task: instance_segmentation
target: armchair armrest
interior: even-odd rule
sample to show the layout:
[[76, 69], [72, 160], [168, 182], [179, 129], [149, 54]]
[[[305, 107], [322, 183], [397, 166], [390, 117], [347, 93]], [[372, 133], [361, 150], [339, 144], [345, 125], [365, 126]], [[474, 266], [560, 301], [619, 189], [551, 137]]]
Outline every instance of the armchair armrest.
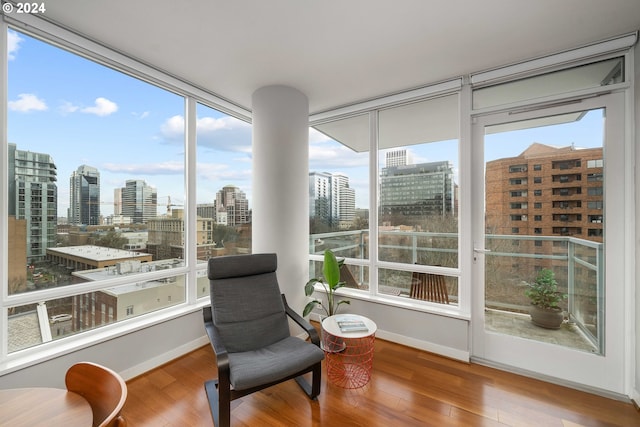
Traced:
[[306, 320], [291, 308], [287, 303], [285, 295], [281, 294], [286, 313], [292, 320], [305, 330], [313, 344], [320, 346], [320, 341], [318, 333], [316, 329]]
[[205, 330], [208, 336], [215, 354], [216, 356], [217, 365], [220, 378], [224, 377], [229, 378], [229, 366], [228, 353], [216, 327], [213, 322], [212, 315], [212, 310], [210, 306], [203, 307], [203, 314]]

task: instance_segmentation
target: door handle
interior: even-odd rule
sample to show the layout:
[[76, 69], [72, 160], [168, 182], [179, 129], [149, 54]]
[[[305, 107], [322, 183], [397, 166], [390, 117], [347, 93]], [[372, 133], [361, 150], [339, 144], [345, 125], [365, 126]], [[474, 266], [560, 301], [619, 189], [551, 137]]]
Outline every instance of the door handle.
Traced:
[[492, 251], [489, 249], [484, 249], [474, 248], [473, 251], [477, 253], [489, 253]]

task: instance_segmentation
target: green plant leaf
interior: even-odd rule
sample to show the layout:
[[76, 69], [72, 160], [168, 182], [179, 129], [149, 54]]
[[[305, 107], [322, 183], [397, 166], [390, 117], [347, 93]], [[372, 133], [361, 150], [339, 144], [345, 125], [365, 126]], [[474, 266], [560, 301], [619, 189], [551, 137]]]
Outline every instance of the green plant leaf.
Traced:
[[334, 253], [329, 250], [325, 250], [324, 255], [324, 260], [323, 269], [324, 277], [327, 283], [331, 289], [335, 289], [340, 280], [340, 266], [338, 261]]
[[319, 281], [318, 279], [314, 278], [307, 282], [304, 289], [305, 289], [305, 296], [311, 296], [313, 293], [315, 289], [315, 283], [318, 283]]

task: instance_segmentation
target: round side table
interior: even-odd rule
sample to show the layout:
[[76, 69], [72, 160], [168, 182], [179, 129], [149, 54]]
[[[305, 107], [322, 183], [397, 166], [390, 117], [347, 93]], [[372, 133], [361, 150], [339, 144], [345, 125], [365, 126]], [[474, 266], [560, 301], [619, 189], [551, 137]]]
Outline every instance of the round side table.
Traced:
[[[363, 316], [351, 314], [328, 316], [322, 323], [322, 347], [325, 352], [328, 381], [340, 387], [351, 389], [363, 387], [370, 381], [373, 361], [375, 334], [377, 326], [373, 321]], [[348, 322], [355, 327], [341, 329], [339, 322]], [[360, 329], [359, 325], [365, 325]]]

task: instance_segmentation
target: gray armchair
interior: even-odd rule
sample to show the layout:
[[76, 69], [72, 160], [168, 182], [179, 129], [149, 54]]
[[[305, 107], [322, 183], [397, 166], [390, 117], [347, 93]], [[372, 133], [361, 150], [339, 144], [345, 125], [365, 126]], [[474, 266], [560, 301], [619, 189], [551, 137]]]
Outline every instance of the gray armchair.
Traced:
[[[230, 426], [230, 401], [293, 378], [313, 400], [320, 394], [321, 366], [324, 353], [319, 347], [319, 337], [316, 329], [288, 306], [284, 295], [280, 291], [276, 277], [277, 259], [275, 254], [252, 254], [210, 258], [208, 265], [208, 277], [210, 281], [211, 306], [203, 309], [205, 328], [216, 356], [218, 373], [218, 379], [207, 381], [205, 387], [215, 425], [219, 427]], [[305, 330], [311, 343], [291, 335], [287, 315]], [[312, 372], [312, 385], [301, 375]]]

